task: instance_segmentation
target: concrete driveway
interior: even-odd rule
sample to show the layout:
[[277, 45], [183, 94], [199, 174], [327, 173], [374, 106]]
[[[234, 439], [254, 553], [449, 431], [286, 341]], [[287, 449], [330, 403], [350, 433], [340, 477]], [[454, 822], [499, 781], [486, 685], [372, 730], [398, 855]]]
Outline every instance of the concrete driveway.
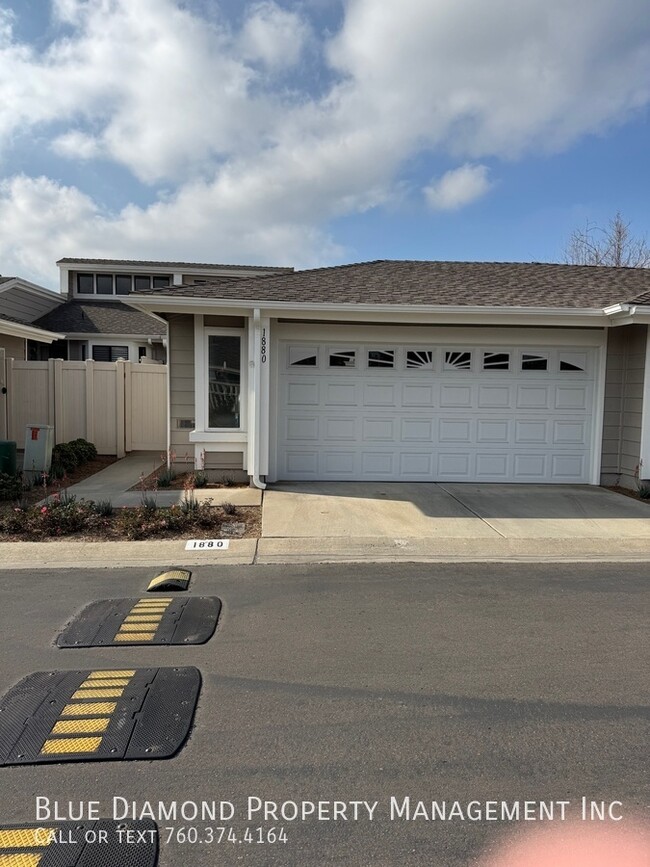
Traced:
[[262, 537], [276, 538], [339, 537], [350, 539], [355, 537], [485, 539], [521, 539], [650, 538], [650, 505], [595, 486], [547, 485], [398, 483], [373, 483], [324, 482], [320, 483], [289, 483], [274, 485], [264, 492]]

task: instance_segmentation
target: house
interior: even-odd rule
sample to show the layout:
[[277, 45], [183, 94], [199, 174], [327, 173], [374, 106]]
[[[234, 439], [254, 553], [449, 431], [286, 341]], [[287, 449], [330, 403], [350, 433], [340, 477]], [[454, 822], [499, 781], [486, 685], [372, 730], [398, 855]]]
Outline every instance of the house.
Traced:
[[169, 444], [173, 452], [209, 469], [243, 470], [258, 487], [275, 480], [346, 480], [635, 484], [637, 474], [650, 477], [650, 354], [647, 347], [650, 316], [650, 270], [548, 264], [447, 262], [378, 261], [227, 281], [209, 281], [180, 286], [136, 286], [126, 302], [137, 310], [157, 315], [168, 323], [170, 362]]
[[165, 288], [180, 284], [199, 285], [208, 281], [231, 280], [239, 276], [257, 276], [268, 273], [280, 273], [286, 269], [210, 264], [147, 261], [63, 258], [57, 262], [60, 273], [60, 296], [65, 303], [40, 318], [37, 323], [39, 327], [64, 333], [63, 342], [54, 346], [49, 354], [41, 353], [41, 357], [57, 356], [69, 360], [113, 361], [120, 359], [131, 361], [145, 360], [164, 363], [166, 359], [166, 323], [160, 318], [134, 310], [123, 301], [131, 291]]
[[62, 304], [62, 300], [57, 293], [18, 277], [0, 277], [0, 350], [4, 350], [4, 355], [18, 360], [27, 360], [36, 356], [37, 347], [48, 347], [62, 336], [51, 330], [36, 326], [35, 321], [44, 314]]

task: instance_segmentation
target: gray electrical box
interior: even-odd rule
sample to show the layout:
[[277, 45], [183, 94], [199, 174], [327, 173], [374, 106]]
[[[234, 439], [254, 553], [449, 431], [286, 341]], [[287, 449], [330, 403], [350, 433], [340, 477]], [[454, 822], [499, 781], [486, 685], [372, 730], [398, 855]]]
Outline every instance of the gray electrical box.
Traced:
[[40, 425], [28, 424], [26, 427], [23, 472], [27, 477], [50, 471], [54, 441], [54, 427], [50, 425]]

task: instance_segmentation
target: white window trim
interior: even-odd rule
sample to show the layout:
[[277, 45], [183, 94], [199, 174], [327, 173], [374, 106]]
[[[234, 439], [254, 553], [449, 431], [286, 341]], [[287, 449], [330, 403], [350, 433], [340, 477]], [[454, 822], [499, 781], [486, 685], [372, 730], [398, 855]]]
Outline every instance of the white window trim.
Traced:
[[[196, 406], [197, 414], [195, 430], [225, 438], [229, 436], [246, 434], [248, 422], [248, 400], [247, 363], [246, 332], [246, 328], [227, 328], [203, 327], [203, 316], [197, 316], [195, 320], [200, 320], [200, 326], [195, 323], [195, 331], [200, 327], [200, 350], [197, 354], [197, 360], [201, 362], [197, 371], [197, 383], [200, 387], [200, 397], [198, 394]], [[209, 363], [209, 340], [210, 336], [236, 336], [240, 338], [240, 423], [239, 427], [209, 427], [208, 395], [209, 389], [208, 377]]]

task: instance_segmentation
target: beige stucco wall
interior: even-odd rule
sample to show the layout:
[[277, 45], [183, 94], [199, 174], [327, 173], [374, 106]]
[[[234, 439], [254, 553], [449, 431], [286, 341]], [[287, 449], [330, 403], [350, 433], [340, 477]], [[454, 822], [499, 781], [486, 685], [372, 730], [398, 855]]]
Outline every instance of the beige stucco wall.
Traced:
[[0, 348], [5, 349], [5, 358], [13, 358], [17, 360], [25, 360], [25, 345], [26, 341], [22, 338], [17, 337], [0, 333]]
[[602, 460], [601, 470], [603, 484], [618, 484], [632, 488], [636, 487], [636, 476], [640, 459], [641, 433], [647, 330], [647, 325], [617, 327], [610, 330], [608, 336]]

